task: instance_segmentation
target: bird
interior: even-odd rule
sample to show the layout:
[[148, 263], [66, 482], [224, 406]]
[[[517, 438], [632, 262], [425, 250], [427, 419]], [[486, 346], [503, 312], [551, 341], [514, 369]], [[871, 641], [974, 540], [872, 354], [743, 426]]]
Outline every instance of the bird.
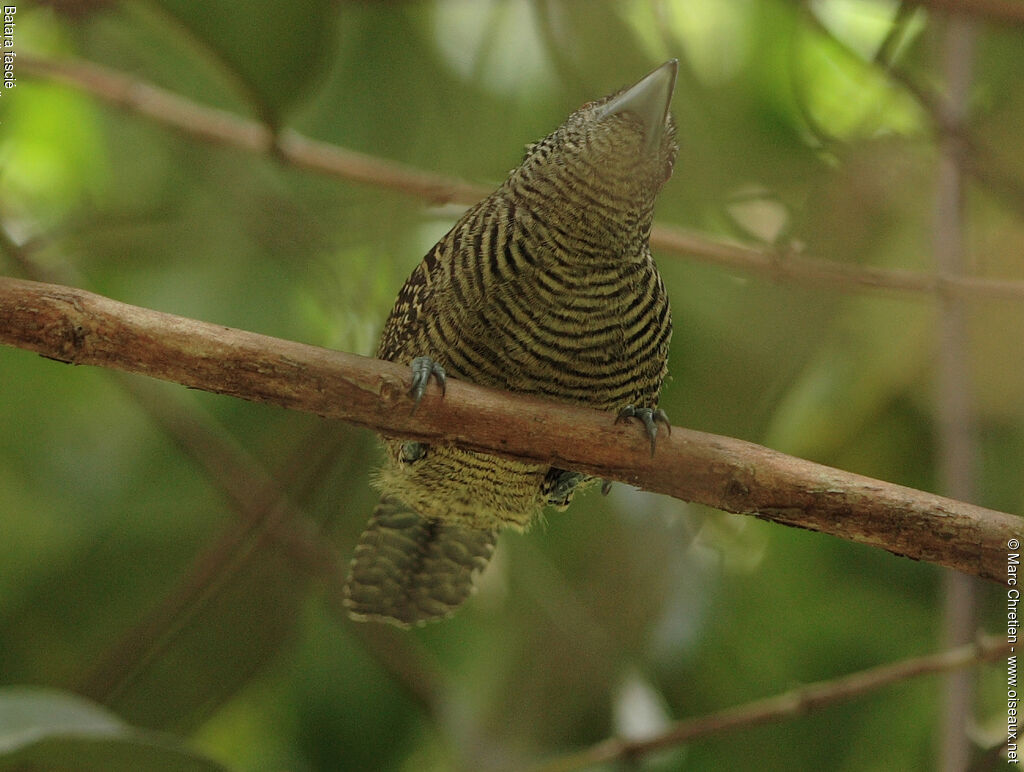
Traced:
[[[648, 246], [656, 198], [672, 173], [678, 151], [675, 123], [669, 109], [679, 65], [673, 58], [630, 86], [578, 108], [550, 135], [528, 146], [521, 162], [492, 194], [469, 209], [425, 256], [402, 287], [383, 328], [377, 358], [410, 365], [415, 405], [434, 381], [442, 391], [448, 377], [615, 413], [617, 421], [634, 417], [643, 423], [654, 451], [659, 424], [671, 427], [657, 400], [666, 374], [672, 326], [669, 298]], [[386, 622], [406, 629], [451, 616], [472, 593], [476, 576], [488, 565], [501, 528], [527, 529], [547, 505], [563, 511], [577, 492], [597, 481], [587, 475], [530, 461], [514, 460], [445, 445], [382, 437], [386, 460], [372, 482], [382, 495], [354, 549], [343, 600], [352, 619]]]

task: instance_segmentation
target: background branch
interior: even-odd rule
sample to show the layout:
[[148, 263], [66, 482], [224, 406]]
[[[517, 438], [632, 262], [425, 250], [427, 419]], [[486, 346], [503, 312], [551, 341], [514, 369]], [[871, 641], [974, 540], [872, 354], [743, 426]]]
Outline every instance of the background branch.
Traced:
[[938, 653], [871, 668], [839, 678], [809, 684], [784, 693], [731, 708], [712, 714], [678, 722], [664, 732], [645, 740], [610, 739], [584, 750], [536, 767], [534, 772], [566, 772], [618, 759], [634, 759], [658, 750], [681, 745], [698, 738], [794, 717], [877, 690], [891, 684], [923, 675], [955, 671], [981, 663], [994, 661], [1007, 655], [1011, 647], [1002, 637], [992, 636], [970, 645], [966, 645]]
[[1020, 518], [791, 457], [744, 441], [678, 428], [660, 439], [653, 457], [644, 434], [634, 426], [614, 424], [607, 413], [501, 392], [454, 380], [443, 399], [432, 391], [412, 416], [404, 366], [273, 338], [124, 304], [79, 289], [0, 277], [0, 341], [67, 363], [96, 365], [160, 378], [195, 388], [309, 412], [391, 434], [543, 462], [637, 485], [642, 488], [721, 509], [818, 531], [1005, 583], [1006, 540], [1021, 534]]
[[[87, 62], [71, 60], [55, 61], [24, 55], [18, 58], [22, 73], [48, 78], [180, 131], [194, 138], [274, 158], [291, 166], [408, 195], [433, 204], [472, 205], [490, 193], [493, 188], [426, 171], [312, 139], [288, 129], [276, 134], [258, 121], [243, 119], [229, 112], [202, 105], [123, 73]], [[878, 289], [934, 295], [949, 294], [967, 297], [1024, 300], [1024, 282], [889, 269], [816, 259], [792, 249], [764, 249], [713, 238], [682, 228], [656, 225], [651, 236], [652, 247], [660, 252], [690, 257], [710, 264], [767, 275], [777, 279], [813, 286], [828, 286], [862, 290]]]
[[1011, 25], [1019, 25], [1024, 24], [1024, 4], [1015, 0], [908, 0], [909, 5], [916, 5], [956, 15], [975, 18], [993, 22]]
[[[968, 223], [965, 211], [966, 181], [960, 162], [962, 156], [959, 139], [967, 122], [973, 71], [975, 33], [972, 20], [955, 16], [948, 20], [939, 51], [946, 90], [938, 125], [949, 128], [940, 137], [933, 224], [933, 259], [937, 270], [950, 276], [965, 273], [967, 259], [966, 234]], [[961, 500], [974, 500], [977, 494], [976, 473], [980, 466], [980, 449], [970, 357], [969, 310], [959, 297], [945, 297], [940, 300], [936, 347], [936, 379], [938, 467], [940, 491]], [[944, 772], [958, 772], [968, 767], [971, 751], [970, 725], [975, 689], [973, 673], [961, 671], [949, 675], [943, 697], [943, 715], [936, 756], [938, 768]], [[977, 627], [977, 598], [980, 589], [971, 577], [949, 573], [943, 577], [943, 639], [949, 647], [971, 641]]]

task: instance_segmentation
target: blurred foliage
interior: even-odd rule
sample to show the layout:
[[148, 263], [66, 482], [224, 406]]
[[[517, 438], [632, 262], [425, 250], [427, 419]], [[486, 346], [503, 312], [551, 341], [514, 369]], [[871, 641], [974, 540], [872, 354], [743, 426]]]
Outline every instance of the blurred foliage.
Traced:
[[[122, 379], [3, 348], [0, 365], [0, 683], [62, 687], [100, 701], [131, 725], [183, 735], [201, 752], [237, 769], [513, 769], [622, 732], [642, 735], [675, 718], [690, 717], [939, 647], [940, 570], [831, 538], [726, 515], [617, 486], [609, 498], [589, 494], [527, 535], [506, 534], [476, 597], [451, 621], [408, 633], [351, 624], [339, 608], [339, 579], [374, 498], [367, 481], [376, 457], [371, 435], [282, 411], [160, 384], [146, 400]], [[659, 221], [772, 247], [799, 243], [812, 257], [891, 268], [929, 271], [938, 155], [935, 122], [905, 83], [941, 87], [935, 51], [947, 19], [884, 0], [626, 0], [437, 0], [415, 3], [52, 0], [18, 7], [18, 55], [75, 56], [133, 74], [198, 102], [383, 158], [495, 185], [519, 162], [523, 145], [549, 132], [576, 106], [631, 81], [671, 55], [682, 63], [675, 103], [682, 145], [677, 171], [658, 204]], [[0, 98], [0, 219], [40, 270], [128, 303], [368, 355], [399, 285], [458, 213], [200, 142], [47, 81], [24, 76]], [[812, 288], [667, 254], [657, 256], [672, 297], [676, 329], [663, 405], [677, 424], [739, 437], [915, 488], [936, 488], [934, 374], [937, 302], [933, 296]], [[793, 769], [932, 769], [942, 682], [933, 676], [789, 722], [700, 741], [648, 760], [645, 769]], [[978, 152], [966, 202], [969, 266], [976, 275], [1024, 280], [1022, 32], [987, 24], [978, 28], [969, 128]], [[970, 300], [968, 368], [981, 432], [978, 503], [1018, 513], [1024, 508], [1024, 303]], [[977, 734], [984, 744], [999, 741], [1005, 694], [999, 678], [985, 676], [977, 701]], [[1001, 628], [1000, 588], [983, 587], [982, 628]], [[66, 694], [46, 692], [39, 720], [60, 719]], [[0, 271], [20, 276], [22, 269], [5, 255]], [[0, 688], [1, 737], [10, 690]]]
[[80, 697], [45, 688], [9, 687], [0, 690], [0, 769], [69, 769], [113, 772], [143, 769], [159, 772], [221, 772], [226, 768], [184, 748], [180, 740], [157, 732], [136, 730], [125, 725], [107, 710]]

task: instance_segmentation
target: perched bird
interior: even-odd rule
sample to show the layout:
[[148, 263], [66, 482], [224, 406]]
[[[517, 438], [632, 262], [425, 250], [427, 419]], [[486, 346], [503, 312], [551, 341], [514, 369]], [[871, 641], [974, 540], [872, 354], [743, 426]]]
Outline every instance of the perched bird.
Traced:
[[[654, 446], [658, 422], [669, 423], [656, 404], [665, 374], [672, 326], [667, 295], [649, 248], [655, 198], [671, 174], [677, 151], [674, 121], [668, 112], [678, 65], [673, 59], [653, 71], [633, 86], [577, 109], [555, 132], [528, 147], [524, 159], [495, 192], [469, 210], [429, 252], [408, 278], [384, 327], [377, 357], [411, 365], [416, 402], [434, 378], [443, 390], [446, 376], [605, 410], [642, 420]], [[526, 528], [547, 504], [564, 510], [578, 489], [594, 480], [582, 474], [446, 446], [384, 438], [387, 461], [374, 482], [383, 495], [355, 549], [344, 600], [353, 618], [385, 621], [405, 627], [450, 615], [470, 594], [474, 575], [488, 564], [500, 527]]]

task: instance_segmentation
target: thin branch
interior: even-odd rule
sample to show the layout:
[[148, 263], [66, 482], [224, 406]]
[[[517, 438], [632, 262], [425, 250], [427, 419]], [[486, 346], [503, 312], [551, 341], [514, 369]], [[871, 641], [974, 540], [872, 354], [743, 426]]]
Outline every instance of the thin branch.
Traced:
[[[121, 108], [176, 129], [194, 138], [273, 158], [292, 166], [407, 195], [435, 204], [473, 204], [491, 192], [491, 188], [418, 169], [308, 138], [288, 129], [275, 136], [266, 126], [186, 99], [134, 77], [90, 63], [73, 60], [54, 61], [25, 55], [18, 59], [21, 73], [48, 78], [82, 91]], [[860, 290], [879, 289], [934, 295], [945, 293], [978, 298], [1024, 300], [1024, 281], [936, 275], [819, 260], [791, 251], [780, 252], [730, 243], [679, 228], [655, 226], [650, 242], [656, 250], [738, 270], [751, 271], [811, 286], [834, 286]]]
[[841, 287], [856, 289], [874, 289], [938, 295], [1014, 300], [1024, 300], [1024, 282], [880, 268], [811, 258], [796, 251], [774, 252], [726, 241], [715, 241], [697, 233], [673, 226], [657, 226], [652, 233], [651, 244], [653, 248], [684, 255], [690, 255], [712, 264], [763, 274], [777, 280], [789, 280], [812, 286]]
[[412, 416], [406, 366], [273, 338], [124, 304], [79, 289], [0, 277], [0, 343], [31, 350], [58, 361], [101, 366], [160, 378], [195, 388], [309, 412], [394, 435], [539, 462], [615, 480], [720, 509], [826, 533], [999, 582], [1006, 582], [1006, 542], [1022, 533], [1021, 518], [823, 466], [739, 440], [678, 428], [660, 439], [653, 457], [643, 433], [633, 426], [613, 423], [607, 413], [452, 381], [444, 399], [432, 391]]
[[288, 129], [276, 135], [264, 124], [243, 118], [227, 111], [205, 106], [123, 73], [87, 62], [46, 60], [27, 56], [19, 57], [18, 67], [22, 73], [43, 76], [93, 95], [116, 106], [179, 130], [193, 138], [279, 159], [289, 165], [405, 194], [436, 204], [450, 203], [473, 204], [490, 193], [490, 188], [431, 173], [308, 138]]
[[[958, 16], [1013, 26], [1024, 25], [1024, 3], [1019, 0], [904, 0], [904, 6], [915, 6], [948, 14]], [[807, 0], [796, 0], [802, 4]]]
[[646, 740], [632, 741], [613, 738], [584, 750], [536, 767], [533, 772], [565, 772], [620, 759], [632, 760], [655, 751], [684, 744], [695, 739], [795, 717], [877, 690], [888, 685], [923, 675], [947, 672], [995, 660], [1007, 655], [1011, 647], [1002, 637], [990, 636], [976, 643], [933, 654], [875, 667], [833, 680], [816, 682], [778, 695], [697, 718], [678, 722], [663, 733]]
[[997, 23], [1012, 25], [1024, 25], [1024, 3], [1017, 0], [905, 0], [908, 4], [915, 5], [956, 15], [974, 18]]

